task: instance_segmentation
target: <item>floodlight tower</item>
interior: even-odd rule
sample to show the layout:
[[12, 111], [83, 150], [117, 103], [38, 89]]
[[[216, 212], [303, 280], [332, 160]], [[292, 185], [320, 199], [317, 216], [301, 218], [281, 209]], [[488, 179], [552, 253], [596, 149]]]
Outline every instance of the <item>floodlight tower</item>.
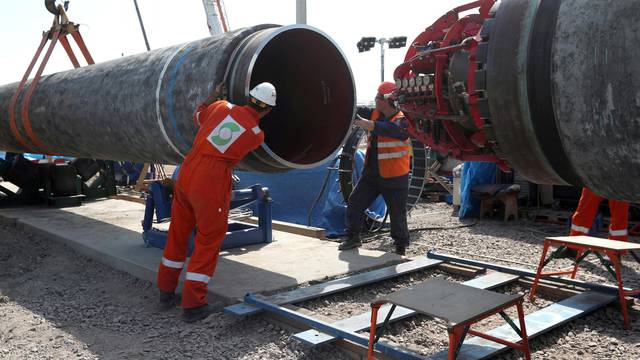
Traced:
[[384, 45], [388, 44], [389, 49], [393, 49], [405, 47], [407, 38], [406, 36], [399, 36], [397, 37], [376, 39], [375, 37], [363, 37], [357, 44], [359, 52], [364, 52], [368, 51], [375, 46], [375, 42], [376, 43], [380, 44], [381, 52], [381, 82], [384, 82], [384, 63], [385, 49]]

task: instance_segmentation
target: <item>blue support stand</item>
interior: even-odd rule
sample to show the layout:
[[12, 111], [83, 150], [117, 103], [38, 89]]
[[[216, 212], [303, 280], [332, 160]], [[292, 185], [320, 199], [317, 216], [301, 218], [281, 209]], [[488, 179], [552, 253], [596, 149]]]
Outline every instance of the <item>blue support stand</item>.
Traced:
[[[272, 200], [269, 195], [269, 189], [258, 184], [249, 188], [232, 191], [230, 210], [258, 201], [258, 225], [233, 222], [229, 223], [226, 235], [221, 246], [222, 250], [257, 244], [272, 242]], [[163, 249], [167, 240], [167, 232], [153, 228], [154, 211], [158, 223], [169, 221], [171, 216], [171, 202], [172, 198], [167, 188], [159, 182], [155, 182], [150, 185], [150, 193], [146, 200], [145, 214], [142, 222], [143, 232], [142, 236], [145, 243], [149, 246]], [[195, 230], [189, 240], [189, 256], [193, 250]]]

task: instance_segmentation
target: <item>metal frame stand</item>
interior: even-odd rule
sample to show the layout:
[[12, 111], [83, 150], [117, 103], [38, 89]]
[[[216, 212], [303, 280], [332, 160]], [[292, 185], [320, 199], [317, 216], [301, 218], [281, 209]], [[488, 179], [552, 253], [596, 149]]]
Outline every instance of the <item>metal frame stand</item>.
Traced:
[[[230, 208], [232, 209], [258, 201], [258, 225], [233, 222], [229, 223], [226, 235], [221, 246], [222, 250], [263, 243], [272, 243], [272, 200], [269, 195], [268, 188], [256, 184], [249, 188], [232, 191], [232, 196]], [[165, 222], [171, 219], [171, 196], [167, 187], [159, 182], [153, 182], [149, 185], [150, 193], [146, 199], [145, 215], [142, 224], [143, 230], [142, 237], [144, 242], [149, 246], [163, 249], [167, 240], [167, 232], [152, 228], [155, 211], [157, 222]], [[193, 249], [193, 234], [189, 241], [189, 255]]]
[[[553, 276], [571, 275], [571, 279], [575, 279], [580, 262], [586, 258], [589, 254], [593, 254], [599, 259], [603, 266], [613, 277], [617, 283], [617, 289], [624, 326], [627, 330], [631, 328], [625, 296], [635, 296], [640, 294], [640, 289], [634, 290], [624, 288], [621, 273], [621, 256], [628, 252], [631, 253], [633, 258], [640, 263], [638, 256], [630, 250], [617, 250], [604, 247], [587, 244], [579, 244], [563, 242], [561, 239], [545, 238], [543, 250], [529, 297], [532, 301], [535, 297], [537, 287], [541, 278]], [[543, 268], [560, 254], [568, 249], [576, 250], [577, 254], [573, 269], [568, 271], [550, 272], [542, 272]], [[558, 248], [547, 257], [548, 250], [552, 245]], [[605, 254], [610, 260], [608, 261], [601, 255]]]
[[[513, 301], [500, 306], [489, 312], [468, 321], [455, 324], [448, 324], [447, 329], [449, 336], [449, 343], [448, 360], [453, 360], [457, 358], [465, 338], [468, 333], [496, 343], [519, 350], [524, 353], [526, 360], [530, 360], [530, 353], [523, 309], [523, 295]], [[513, 342], [471, 329], [471, 325], [498, 313], [506, 322], [520, 337], [522, 343]], [[396, 308], [396, 304], [393, 304], [386, 317], [384, 322], [381, 327], [381, 331], [376, 332], [377, 324], [377, 318], [378, 312], [381, 306], [390, 301], [382, 300], [371, 303], [372, 312], [371, 317], [371, 326], [369, 330], [369, 339], [367, 357], [368, 360], [375, 360], [374, 351], [383, 331], [389, 329], [388, 324], [393, 312]], [[516, 305], [518, 311], [519, 327], [515, 325], [511, 318], [503, 310]]]
[[[390, 324], [417, 314], [417, 311], [398, 305], [372, 306], [371, 312], [356, 315], [329, 323], [313, 317], [302, 311], [297, 311], [291, 305], [308, 300], [322, 297], [380, 281], [411, 272], [435, 267], [444, 261], [475, 266], [498, 271], [467, 281], [461, 285], [489, 290], [518, 280], [524, 277], [533, 278], [536, 272], [471, 260], [430, 251], [425, 258], [381, 269], [374, 270], [331, 281], [267, 296], [250, 293], [245, 296], [243, 302], [227, 307], [225, 311], [240, 316], [252, 315], [265, 311], [309, 329], [293, 335], [294, 339], [311, 346], [321, 346], [340, 339], [345, 339], [360, 345], [363, 352], [369, 352], [369, 344], [373, 344], [375, 352], [399, 359], [426, 359], [422, 356], [405, 348], [380, 341], [380, 334], [362, 334], [358, 332], [369, 330], [376, 325], [385, 328]], [[521, 342], [522, 336], [527, 336], [529, 340], [612, 303], [616, 301], [618, 288], [611, 286], [587, 283], [571, 279], [552, 277], [550, 281], [579, 286], [584, 289], [597, 291], [585, 291], [525, 316], [521, 307], [523, 297], [507, 302], [518, 307], [520, 328], [505, 314], [501, 314], [506, 306], [492, 313], [501, 315], [507, 323], [484, 333], [484, 337], [467, 328], [468, 324], [461, 322], [460, 326], [450, 330], [450, 351], [445, 350], [435, 355], [435, 358], [444, 358], [457, 351], [457, 355], [466, 359], [482, 359], [494, 356], [509, 348], [509, 344], [493, 339], [504, 340], [513, 344]], [[466, 339], [466, 334], [473, 334], [478, 337]], [[518, 333], [519, 329], [526, 327], [525, 333]], [[385, 317], [384, 321], [378, 321], [378, 315]]]

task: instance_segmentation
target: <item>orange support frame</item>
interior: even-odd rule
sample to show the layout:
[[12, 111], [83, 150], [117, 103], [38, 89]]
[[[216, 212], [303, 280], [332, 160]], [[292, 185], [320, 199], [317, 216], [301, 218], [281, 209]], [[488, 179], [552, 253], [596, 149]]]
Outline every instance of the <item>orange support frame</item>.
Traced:
[[[30, 101], [45, 68], [56, 44], [59, 40], [75, 69], [81, 67], [66, 36], [71, 35], [86, 60], [87, 64], [92, 65], [94, 61], [87, 48], [76, 24], [70, 22], [62, 5], [58, 5], [57, 10], [59, 11], [54, 16], [53, 24], [50, 30], [43, 33], [41, 41], [32, 60], [24, 74], [19, 84], [15, 93], [12, 97], [8, 107], [10, 129], [15, 139], [26, 149], [31, 152], [47, 154], [53, 154], [40, 139], [33, 130], [29, 117], [29, 109]], [[31, 73], [43, 50], [49, 40], [52, 40], [39, 66], [32, 81], [26, 89], [26, 92], [22, 100], [21, 111], [20, 111], [23, 128], [27, 135], [28, 140], [22, 135], [17, 123], [15, 113], [18, 103], [18, 99], [23, 91]]]
[[[521, 295], [519, 298], [503, 306], [470, 321], [453, 325], [448, 327], [449, 343], [448, 360], [452, 360], [456, 359], [458, 350], [467, 333], [513, 348], [522, 352], [527, 360], [531, 359], [523, 307], [523, 298]], [[522, 339], [521, 343], [517, 343], [498, 338], [485, 333], [470, 329], [471, 325], [480, 321], [488, 317], [499, 313], [512, 306], [517, 306], [520, 334]], [[367, 355], [367, 360], [375, 360], [374, 352], [377, 324], [377, 318], [380, 307], [387, 302], [379, 301], [371, 304], [372, 309], [371, 324], [369, 332], [369, 343]]]
[[[614, 267], [615, 277], [617, 282], [619, 301], [625, 329], [630, 329], [631, 326], [625, 297], [640, 294], [640, 290], [625, 290], [623, 286], [623, 282], [621, 274], [621, 256], [627, 252], [626, 250], [616, 250], [608, 249], [587, 245], [583, 246], [573, 243], [567, 243], [557, 240], [547, 238], [545, 240], [543, 250], [531, 290], [529, 295], [530, 301], [535, 298], [537, 287], [541, 278], [559, 275], [566, 275], [570, 274], [572, 279], [575, 278], [579, 265], [579, 260], [584, 252], [588, 251], [599, 254], [605, 254], [610, 260]], [[541, 272], [546, 265], [548, 251], [551, 246], [558, 247], [564, 246], [569, 249], [576, 250], [578, 254], [575, 263], [573, 270], [569, 271], [553, 272]]]

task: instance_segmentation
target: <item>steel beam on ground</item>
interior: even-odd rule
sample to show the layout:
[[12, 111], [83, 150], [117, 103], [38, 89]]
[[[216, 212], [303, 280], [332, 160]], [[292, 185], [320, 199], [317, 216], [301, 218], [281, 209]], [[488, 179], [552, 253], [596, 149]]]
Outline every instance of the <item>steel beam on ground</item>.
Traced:
[[[574, 319], [578, 318], [618, 300], [616, 295], [599, 293], [599, 292], [590, 291], [572, 297], [551, 305], [528, 315], [525, 318], [526, 328], [529, 339], [531, 339], [558, 327]], [[506, 350], [506, 346], [477, 337], [466, 339], [461, 348], [458, 357], [459, 360], [467, 360], [484, 359], [492, 357]], [[487, 332], [487, 334], [510, 341], [518, 342], [520, 339], [513, 329], [507, 324]], [[435, 359], [442, 358], [446, 358], [446, 352], [442, 352], [433, 357]]]
[[[247, 303], [269, 312], [295, 321], [334, 335], [341, 338], [354, 342], [362, 346], [368, 347], [369, 338], [348, 330], [335, 327], [328, 323], [314, 318], [296, 311], [274, 304], [259, 298], [252, 294], [246, 294], [244, 301]], [[397, 346], [379, 342], [375, 344], [375, 350], [379, 351], [384, 354], [400, 359], [413, 360], [423, 360], [425, 357]]]
[[[318, 284], [267, 297], [263, 297], [264, 300], [277, 305], [292, 304], [308, 300], [342, 291], [395, 277], [401, 275], [434, 267], [443, 262], [424, 258], [403, 263], [355, 275]], [[263, 311], [259, 308], [251, 305], [244, 302], [226, 307], [224, 311], [240, 316], [253, 315]]]
[[[473, 266], [482, 267], [493, 270], [525, 277], [535, 278], [536, 274], [536, 271], [519, 268], [508, 267], [502, 265], [462, 258], [453, 255], [437, 253], [432, 250], [428, 252], [427, 257], [431, 259], [439, 260]], [[582, 288], [601, 292], [609, 294], [618, 294], [618, 290], [617, 286], [601, 284], [591, 283], [583, 281], [554, 276], [545, 277], [545, 280], [557, 283], [574, 286]], [[640, 299], [640, 294], [634, 295], [632, 296]], [[627, 291], [633, 291], [629, 288], [623, 288]]]

